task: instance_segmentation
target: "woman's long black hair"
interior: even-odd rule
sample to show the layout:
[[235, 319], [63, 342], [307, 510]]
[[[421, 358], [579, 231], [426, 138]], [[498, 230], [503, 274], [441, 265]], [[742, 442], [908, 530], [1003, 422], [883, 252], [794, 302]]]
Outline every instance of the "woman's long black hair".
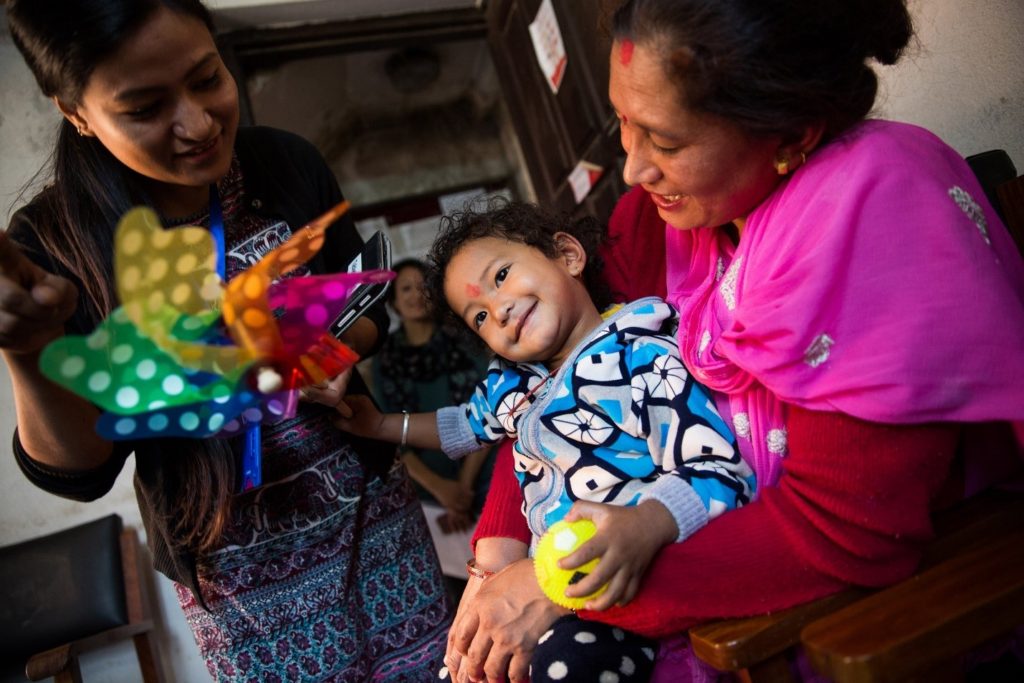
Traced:
[[[65, 119], [60, 126], [52, 156], [52, 183], [43, 195], [49, 217], [37, 230], [44, 248], [61, 264], [79, 278], [90, 315], [98, 322], [116, 306], [111, 270], [114, 227], [121, 216], [132, 206], [146, 202], [140, 176], [120, 163], [97, 138], [78, 135], [73, 125]], [[12, 38], [32, 72], [44, 96], [76, 106], [96, 66], [109, 57], [162, 6], [202, 21], [213, 32], [212, 18], [200, 0], [76, 0], [70, 3], [62, 0], [8, 0], [7, 17]]]
[[[68, 120], [60, 124], [52, 157], [51, 181], [37, 199], [43, 212], [35, 227], [44, 250], [78, 280], [81, 296], [80, 305], [95, 325], [117, 306], [112, 270], [114, 229], [121, 216], [132, 206], [146, 203], [142, 177], [119, 162], [96, 137], [80, 136]], [[213, 33], [212, 17], [200, 0], [7, 0], [6, 9], [10, 33], [45, 96], [76, 106], [95, 68], [114, 53], [162, 7], [199, 20]], [[165, 481], [174, 481], [173, 490], [154, 491], [156, 509], [167, 511], [164, 523], [172, 530], [176, 542], [193, 551], [209, 548], [219, 539], [229, 512], [231, 495], [236, 488], [234, 458], [226, 440], [206, 440], [200, 448], [182, 448], [179, 472]]]

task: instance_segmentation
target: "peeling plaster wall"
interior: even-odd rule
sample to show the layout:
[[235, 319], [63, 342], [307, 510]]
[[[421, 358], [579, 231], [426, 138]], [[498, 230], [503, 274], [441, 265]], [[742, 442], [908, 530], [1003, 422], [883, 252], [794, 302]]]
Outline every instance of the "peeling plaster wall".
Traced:
[[[2, 96], [0, 103], [0, 214], [6, 227], [21, 189], [49, 157], [53, 138], [60, 118], [53, 105], [39, 94], [35, 80], [22, 62], [19, 54], [11, 41], [5, 20], [0, 19], [0, 92]], [[24, 195], [31, 197], [34, 193], [31, 187]]]
[[304, 136], [320, 148], [337, 177], [345, 195], [358, 207], [411, 196], [425, 195], [485, 181], [499, 180], [515, 172], [513, 156], [506, 150], [500, 128], [500, 90], [485, 42], [478, 40], [444, 42], [430, 47], [438, 62], [436, 80], [422, 83], [422, 89], [406, 93], [395, 87], [387, 73], [386, 62], [397, 50], [378, 50], [296, 60], [249, 76], [247, 84], [255, 122], [283, 128]]
[[[320, 149], [357, 214], [357, 226], [365, 237], [381, 229], [392, 239], [394, 260], [424, 256], [436, 233], [441, 213], [440, 204], [485, 188], [505, 187], [522, 197], [531, 196], [520, 153], [500, 92], [500, 87], [486, 42], [479, 38], [435, 43], [428, 46], [386, 48], [298, 59], [266, 67], [247, 76], [247, 89], [255, 122], [302, 134]], [[393, 59], [405, 65], [404, 70], [388, 69]]]
[[[933, 130], [964, 155], [1002, 146], [1010, 153], [1020, 173], [1024, 173], [1024, 46], [1019, 39], [1019, 27], [1024, 25], [1024, 4], [1018, 0], [990, 0], [984, 3], [964, 3], [957, 0], [914, 0], [912, 5], [918, 24], [921, 49], [897, 66], [883, 69], [878, 111], [887, 117], [918, 123]], [[47, 159], [58, 118], [50, 103], [38, 94], [33, 80], [10, 41], [4, 21], [0, 19], [0, 208], [5, 226], [18, 192]], [[119, 512], [130, 526], [139, 524], [131, 484], [131, 464], [122, 474], [111, 493], [94, 504], [79, 504], [54, 497], [28, 486], [5, 446], [0, 462], [0, 546], [115, 512]], [[163, 632], [160, 645], [171, 682], [187, 683], [208, 680], [169, 581], [158, 576], [158, 616]], [[127, 644], [91, 654], [83, 663], [85, 679], [132, 683], [139, 678], [131, 647]], [[16, 423], [6, 368], [0, 370], [0, 440], [6, 443]], [[311, 123], [315, 122], [314, 109], [308, 109]]]

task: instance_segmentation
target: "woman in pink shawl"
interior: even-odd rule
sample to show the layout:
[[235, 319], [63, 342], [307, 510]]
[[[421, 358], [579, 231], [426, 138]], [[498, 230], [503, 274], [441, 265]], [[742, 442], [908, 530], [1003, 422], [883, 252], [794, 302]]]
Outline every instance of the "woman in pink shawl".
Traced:
[[[934, 135], [915, 126], [868, 119], [878, 84], [869, 60], [894, 64], [913, 34], [904, 0], [758, 2], [747, 0], [626, 0], [614, 14], [609, 95], [620, 120], [627, 183], [637, 186], [621, 200], [613, 217], [608, 276], [627, 298], [659, 292], [649, 255], [664, 243], [666, 296], [681, 312], [679, 343], [688, 370], [714, 391], [717, 408], [734, 428], [741, 450], [758, 474], [760, 498], [661, 552], [632, 602], [580, 615], [655, 637], [669, 637], [702, 620], [750, 615], [786, 608], [854, 585], [885, 586], [913, 573], [931, 531], [930, 514], [939, 501], [968, 493], [1020, 471], [1020, 426], [1024, 418], [1024, 264], [965, 161]], [[502, 565], [525, 536], [509, 465], [498, 461], [489, 503], [477, 531], [476, 567], [501, 572], [471, 583], [452, 629], [446, 661], [459, 677], [525, 679], [532, 650], [561, 610], [544, 600], [526, 560]], [[566, 594], [585, 595], [606, 580], [599, 568]], [[595, 520], [632, 534], [626, 511]], [[955, 454], [966, 454], [968, 481], [951, 477]], [[573, 565], [592, 559], [576, 552]]]

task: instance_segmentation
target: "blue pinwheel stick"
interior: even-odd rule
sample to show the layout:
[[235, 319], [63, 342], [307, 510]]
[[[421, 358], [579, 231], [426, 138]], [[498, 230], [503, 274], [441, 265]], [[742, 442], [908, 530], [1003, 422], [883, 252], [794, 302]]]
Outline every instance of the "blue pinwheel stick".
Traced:
[[[261, 485], [262, 478], [261, 430], [259, 422], [248, 422], [245, 426], [245, 430], [242, 461], [242, 474], [241, 491], [246, 491]], [[226, 266], [225, 236], [222, 209], [216, 184], [211, 184], [210, 189], [210, 233], [215, 245], [216, 263], [217, 272], [222, 281], [227, 281]]]

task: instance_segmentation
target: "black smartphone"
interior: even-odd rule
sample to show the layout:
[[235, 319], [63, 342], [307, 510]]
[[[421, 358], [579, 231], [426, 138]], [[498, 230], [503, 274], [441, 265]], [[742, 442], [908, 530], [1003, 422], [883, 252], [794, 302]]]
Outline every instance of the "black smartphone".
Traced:
[[[379, 283], [365, 283], [357, 286], [350, 297], [344, 308], [328, 329], [337, 339], [352, 325], [365, 310], [383, 297], [391, 283], [388, 281]], [[366, 243], [361, 253], [348, 264], [347, 273], [383, 269], [390, 269], [392, 260], [392, 245], [390, 239], [382, 232], [378, 230]]]

